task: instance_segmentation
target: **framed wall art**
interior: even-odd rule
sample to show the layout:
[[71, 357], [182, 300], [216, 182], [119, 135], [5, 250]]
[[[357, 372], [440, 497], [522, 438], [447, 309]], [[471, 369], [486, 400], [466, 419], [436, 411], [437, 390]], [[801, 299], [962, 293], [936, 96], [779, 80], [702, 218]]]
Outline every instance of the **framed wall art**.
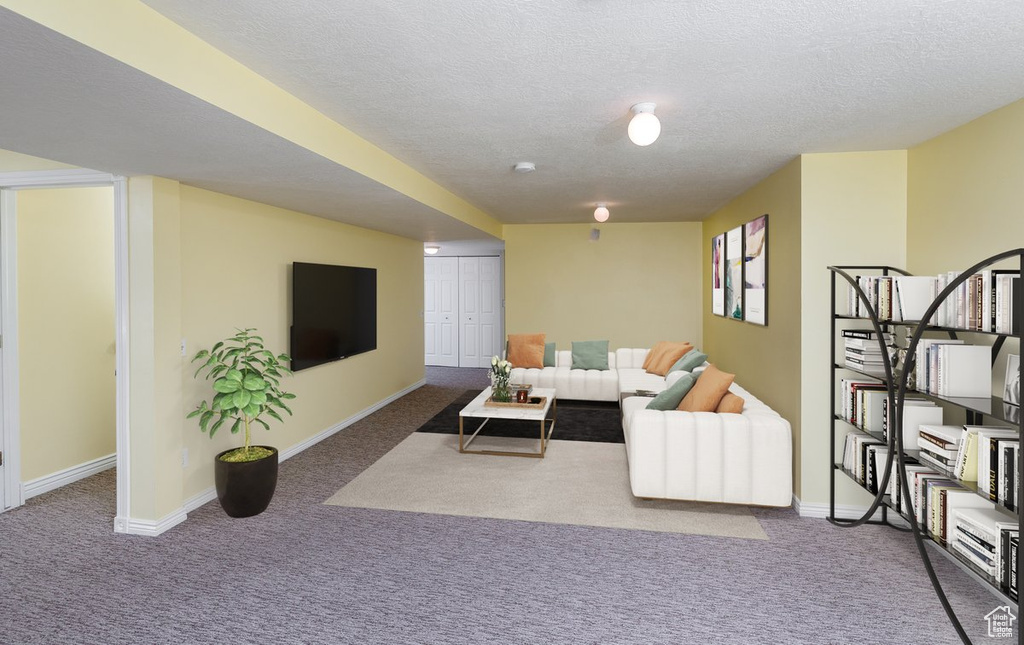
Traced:
[[765, 214], [745, 224], [743, 228], [744, 247], [743, 272], [743, 314], [746, 321], [760, 325], [767, 325], [767, 289], [768, 267], [767, 259], [768, 247], [768, 215]]
[[743, 321], [743, 260], [744, 256], [743, 249], [743, 227], [737, 227], [727, 232], [725, 248], [726, 260], [725, 298], [725, 313], [726, 317]]
[[712, 237], [712, 265], [711, 269], [712, 281], [712, 311], [714, 315], [724, 316], [726, 311], [725, 306], [725, 284], [726, 280], [725, 269], [725, 233]]

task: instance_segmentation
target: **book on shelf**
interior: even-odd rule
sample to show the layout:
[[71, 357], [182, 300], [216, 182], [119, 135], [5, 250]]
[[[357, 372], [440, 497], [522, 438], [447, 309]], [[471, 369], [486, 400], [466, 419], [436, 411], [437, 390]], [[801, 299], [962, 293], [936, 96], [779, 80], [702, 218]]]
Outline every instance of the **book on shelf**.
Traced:
[[915, 365], [917, 389], [926, 392], [931, 393], [935, 391], [931, 384], [935, 379], [934, 368], [932, 367], [933, 353], [936, 353], [936, 346], [944, 344], [963, 344], [964, 340], [944, 339], [921, 339], [918, 346]]
[[935, 369], [936, 395], [951, 397], [991, 397], [991, 348], [985, 345], [951, 344], [940, 344], [935, 354]]
[[[998, 440], [1018, 440], [1018, 432], [1011, 428], [1003, 426], [964, 426], [976, 430], [978, 439], [977, 446], [977, 480], [979, 492], [993, 500], [998, 500], [998, 488], [995, 484], [998, 480], [998, 470], [992, 470], [998, 467]], [[995, 454], [997, 459], [992, 459]]]
[[954, 475], [959, 479], [964, 481], [977, 482], [977, 467], [978, 463], [977, 456], [978, 434], [977, 428], [970, 426], [963, 426], [962, 431], [962, 435], [958, 447], [958, 451]]
[[997, 508], [954, 508], [951, 513], [954, 528], [952, 534], [948, 535], [952, 549], [970, 561], [987, 575], [997, 579], [1001, 578], [1001, 569], [1000, 562], [1002, 555], [1001, 541], [1003, 529], [1011, 531], [1017, 530], [1018, 526], [1017, 518]]
[[1001, 587], [1014, 602], [1018, 601], [1017, 571], [1017, 564], [1019, 549], [1019, 531], [1012, 529], [1002, 529], [1001, 534], [1001, 553], [1002, 573], [1000, 583]]
[[927, 531], [937, 541], [944, 545], [945, 543], [942, 537], [946, 510], [944, 505], [948, 502], [947, 494], [951, 491], [960, 491], [964, 490], [961, 484], [955, 481], [951, 481], [947, 483], [932, 482], [928, 487], [926, 497], [927, 506], [925, 514], [926, 522], [925, 527]]
[[[842, 338], [855, 339], [873, 340], [877, 345], [877, 340], [879, 337], [874, 330], [862, 329], [845, 329], [841, 330]], [[891, 339], [891, 335], [887, 332], [883, 332], [881, 337], [887, 344]]]
[[[902, 479], [898, 476], [898, 470], [894, 470], [893, 474], [890, 478], [889, 485], [887, 491], [891, 498], [895, 503], [896, 511], [910, 515], [911, 513], [907, 506], [907, 501], [904, 499]], [[917, 463], [907, 463], [904, 468], [909, 486], [909, 493], [912, 500], [916, 486], [916, 481], [918, 476], [925, 473], [938, 474], [931, 467]]]
[[945, 492], [940, 502], [943, 506], [940, 511], [944, 519], [940, 529], [940, 535], [944, 545], [948, 545], [948, 538], [953, 532], [955, 528], [951, 519], [953, 510], [960, 508], [971, 508], [994, 509], [995, 505], [990, 501], [965, 488]]
[[931, 488], [937, 485], [959, 487], [962, 486], [948, 475], [940, 472], [933, 472], [929, 473], [919, 473], [916, 478], [916, 485], [914, 503], [914, 515], [922, 526], [930, 526], [929, 503], [929, 497]]
[[[917, 446], [920, 425], [941, 425], [943, 421], [943, 409], [931, 401], [923, 399], [907, 398], [904, 402], [902, 416], [902, 444], [905, 450]], [[884, 399], [882, 419], [883, 425], [883, 436], [888, 439], [889, 423], [888, 399]]]
[[[997, 480], [998, 490], [997, 501], [1011, 511], [1016, 511], [1016, 504], [1018, 481], [1017, 459], [1019, 452], [1019, 440], [998, 441], [998, 455]], [[994, 441], [992, 445], [996, 445]]]
[[998, 333], [1016, 335], [1020, 333], [1020, 322], [1022, 314], [1022, 301], [1024, 297], [1021, 292], [1019, 283], [1020, 275], [1018, 271], [995, 271], [995, 294], [994, 298], [995, 308], [993, 315], [995, 326], [994, 331]]
[[[896, 280], [896, 295], [898, 305], [897, 309], [899, 319], [909, 321], [920, 321], [937, 294], [937, 278], [929, 276], [898, 276]], [[937, 323], [937, 313], [932, 319], [932, 324]]]

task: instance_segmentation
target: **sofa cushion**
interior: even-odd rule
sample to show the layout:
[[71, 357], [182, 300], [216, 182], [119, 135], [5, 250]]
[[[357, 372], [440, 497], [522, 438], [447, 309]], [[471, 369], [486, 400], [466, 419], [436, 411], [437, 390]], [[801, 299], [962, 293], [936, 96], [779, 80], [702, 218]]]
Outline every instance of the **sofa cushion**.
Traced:
[[508, 334], [508, 341], [507, 360], [514, 366], [528, 368], [544, 368], [545, 340], [545, 334]]
[[680, 370], [691, 372], [697, 367], [703, 364], [707, 359], [707, 355], [695, 349], [686, 353], [668, 369], [668, 374]]
[[671, 386], [670, 386], [653, 398], [646, 407], [647, 409], [658, 410], [675, 410], [694, 385], [698, 379], [694, 374], [688, 374], [676, 380]]
[[602, 341], [576, 341], [572, 342], [572, 369], [584, 369], [609, 370], [608, 351], [609, 340]]
[[668, 374], [670, 368], [686, 354], [692, 350], [693, 346], [688, 343], [667, 343], [663, 348], [661, 356], [653, 359], [646, 369], [650, 373], [664, 376]]
[[718, 413], [731, 413], [738, 414], [742, 413], [745, 402], [743, 398], [731, 392], [726, 392], [719, 403], [715, 411]]
[[543, 367], [554, 367], [556, 364], [556, 345], [554, 342], [544, 343]]
[[694, 385], [682, 400], [677, 409], [684, 411], [697, 412], [714, 412], [717, 408], [719, 403], [732, 384], [735, 376], [720, 370], [712, 364], [707, 367], [700, 375]]

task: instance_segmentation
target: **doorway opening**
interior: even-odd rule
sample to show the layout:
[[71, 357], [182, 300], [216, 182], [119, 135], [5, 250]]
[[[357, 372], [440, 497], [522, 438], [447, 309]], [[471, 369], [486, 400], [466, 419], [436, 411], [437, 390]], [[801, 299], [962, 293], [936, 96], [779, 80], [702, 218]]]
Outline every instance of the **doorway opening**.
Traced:
[[[128, 448], [128, 292], [127, 187], [125, 178], [83, 169], [0, 174], [0, 440], [0, 512], [18, 507], [33, 496], [116, 465], [117, 510], [113, 530], [127, 533], [129, 507], [130, 455]], [[87, 257], [90, 236], [73, 230], [86, 222], [81, 220], [61, 231], [61, 220], [42, 215], [66, 204], [70, 193], [40, 189], [97, 189], [77, 193], [79, 197], [107, 204], [106, 222], [91, 221], [101, 229], [90, 232], [109, 238], [101, 244], [111, 256], [94, 267], [75, 266]], [[83, 435], [64, 442], [57, 433], [70, 431], [57, 426], [71, 424], [60, 416], [83, 411], [95, 402], [91, 399], [113, 391], [113, 407], [94, 422], [98, 427], [114, 425], [114, 439]], [[87, 373], [98, 374], [100, 383], [69, 382]], [[88, 278], [113, 269], [105, 287]], [[107, 338], [100, 347], [85, 348], [87, 338]], [[31, 216], [19, 219], [19, 194]], [[100, 315], [99, 310], [104, 299], [114, 310]], [[71, 365], [86, 365], [91, 372], [72, 371]], [[40, 246], [50, 247], [44, 255], [34, 253]]]

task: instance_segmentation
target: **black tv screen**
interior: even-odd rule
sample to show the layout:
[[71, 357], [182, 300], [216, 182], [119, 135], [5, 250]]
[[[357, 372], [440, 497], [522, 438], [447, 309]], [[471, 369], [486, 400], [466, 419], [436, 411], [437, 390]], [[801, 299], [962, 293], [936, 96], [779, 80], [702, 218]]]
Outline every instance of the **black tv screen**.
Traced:
[[290, 344], [293, 372], [376, 349], [377, 327], [376, 269], [294, 262], [292, 276], [292, 320]]

